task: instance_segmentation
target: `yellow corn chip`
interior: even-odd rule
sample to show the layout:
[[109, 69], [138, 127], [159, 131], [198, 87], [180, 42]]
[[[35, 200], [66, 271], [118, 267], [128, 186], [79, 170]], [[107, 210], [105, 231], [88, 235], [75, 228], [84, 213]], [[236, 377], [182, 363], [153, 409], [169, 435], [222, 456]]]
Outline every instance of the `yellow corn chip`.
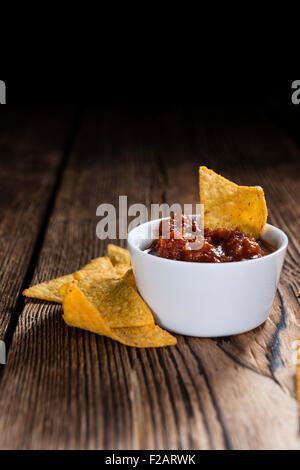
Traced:
[[60, 288], [61, 295], [64, 295], [63, 307], [64, 313], [63, 317], [65, 321], [69, 326], [76, 327], [109, 337], [118, 341], [128, 346], [139, 347], [160, 347], [174, 345], [177, 343], [176, 338], [153, 324], [149, 326], [134, 327], [112, 328], [108, 326], [103, 316], [98, 310], [87, 298], [78, 286], [76, 280]]
[[112, 244], [109, 244], [107, 248], [108, 248], [108, 254], [111, 261], [114, 266], [122, 264], [128, 265], [132, 265], [131, 264], [130, 254], [128, 250]]
[[162, 347], [176, 345], [177, 341], [176, 338], [166, 331], [157, 326], [142, 326], [144, 327], [121, 328], [113, 328], [113, 339], [117, 340], [124, 345], [142, 348], [147, 348]]
[[122, 276], [126, 275], [127, 271], [131, 269], [131, 266], [127, 264], [118, 264], [120, 265], [115, 265], [114, 267], [115, 273], [120, 277], [124, 277]]
[[77, 281], [73, 281], [61, 287], [60, 293], [63, 297], [63, 312], [64, 310], [63, 319], [68, 325], [90, 331], [102, 335], [110, 335], [110, 329], [106, 322], [95, 306], [91, 304], [81, 290], [77, 287]]
[[59, 292], [60, 287], [65, 284], [73, 280], [73, 273], [65, 276], [48, 281], [31, 287], [23, 291], [23, 295], [27, 297], [61, 303], [62, 302], [62, 298]]
[[98, 282], [98, 283], [104, 280], [105, 279], [118, 279], [121, 277], [116, 274], [114, 267], [112, 270], [101, 269], [89, 270], [82, 270], [78, 271], [73, 274], [73, 278], [74, 280], [90, 282]]
[[[109, 265], [106, 265], [100, 262], [96, 263], [97, 260], [95, 260], [81, 270], [74, 273], [73, 275], [65, 276], [65, 278], [60, 278], [57, 280], [66, 282], [65, 287], [67, 286], [67, 283], [75, 279], [79, 281], [82, 280], [99, 282], [105, 279], [122, 279], [131, 285], [135, 289], [137, 289], [135, 279], [132, 268], [127, 265], [120, 265], [113, 267], [109, 258], [108, 257]], [[96, 269], [91, 269], [96, 266], [103, 266]], [[62, 292], [64, 292], [64, 287], [59, 285], [62, 289]], [[58, 297], [61, 303], [61, 300], [62, 295]]]
[[[61, 303], [62, 303], [62, 297], [59, 293], [60, 287], [74, 279], [73, 273], [68, 275], [45, 282], [39, 284], [31, 287], [23, 291], [23, 296]], [[101, 257], [91, 261], [91, 262], [83, 267], [82, 270], [93, 270], [98, 268], [100, 269], [109, 271], [114, 269], [109, 257]]]
[[61, 299], [61, 303], [62, 303], [65, 296], [67, 292], [70, 285], [71, 284], [69, 283], [74, 281], [74, 276], [72, 275], [73, 276], [70, 282], [66, 283], [59, 287], [59, 295], [62, 300]]
[[212, 229], [223, 228], [234, 230], [237, 228], [248, 236], [258, 239], [263, 232], [266, 224], [267, 216], [267, 208], [263, 190], [260, 186], [254, 187], [239, 186], [210, 170], [205, 167], [200, 167], [199, 173], [200, 179], [200, 201], [204, 206], [204, 226]]
[[137, 289], [136, 283], [133, 271], [133, 269], [131, 268], [126, 271], [127, 272], [123, 275], [122, 279], [128, 283], [135, 289]]
[[109, 257], [107, 256], [103, 257], [100, 257], [93, 260], [81, 269], [86, 271], [100, 269], [109, 271], [113, 270], [113, 266], [111, 261]]
[[78, 281], [78, 286], [87, 298], [98, 310], [106, 321], [109, 326], [113, 328], [120, 327], [127, 327], [153, 325], [154, 321], [151, 311], [143, 300], [132, 286], [122, 279], [101, 279], [97, 272], [91, 271], [86, 273], [82, 272], [76, 273], [76, 278]]
[[105, 279], [122, 279], [129, 283], [132, 287], [136, 289], [135, 277], [134, 276], [133, 271], [131, 267], [127, 265], [117, 265], [110, 270], [106, 269], [85, 270], [81, 270], [73, 274], [75, 280], [89, 280], [101, 281]]
[[117, 275], [117, 278], [121, 278], [127, 282], [135, 289], [137, 288], [136, 285], [136, 283], [134, 275], [133, 270], [130, 265], [126, 264], [119, 264], [121, 265], [116, 265], [114, 268]]

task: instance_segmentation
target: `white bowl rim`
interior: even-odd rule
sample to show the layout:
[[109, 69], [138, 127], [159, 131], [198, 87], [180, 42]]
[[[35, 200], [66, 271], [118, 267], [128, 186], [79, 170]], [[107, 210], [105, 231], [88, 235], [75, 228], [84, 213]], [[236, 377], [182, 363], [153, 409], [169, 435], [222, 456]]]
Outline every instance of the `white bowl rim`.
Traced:
[[200, 266], [203, 270], [204, 265], [206, 269], [214, 269], [214, 266], [223, 266], [223, 269], [229, 269], [230, 266], [240, 265], [244, 265], [245, 262], [253, 264], [254, 263], [260, 263], [272, 257], [276, 257], [283, 251], [287, 248], [288, 244], [288, 238], [286, 234], [279, 228], [267, 223], [265, 227], [265, 231], [268, 228], [276, 232], [276, 234], [281, 235], [282, 239], [281, 246], [274, 251], [274, 252], [260, 258], [253, 259], [241, 261], [237, 261], [224, 263], [206, 263], [175, 260], [154, 256], [139, 248], [134, 245], [132, 241], [135, 232], [143, 226], [160, 222], [162, 220], [166, 220], [170, 218], [168, 217], [153, 220], [143, 223], [131, 230], [128, 236], [128, 244], [133, 251], [137, 252], [143, 256], [150, 257], [154, 262], [174, 264], [172, 263], [178, 263], [191, 266], [195, 266], [190, 269], [199, 269]]

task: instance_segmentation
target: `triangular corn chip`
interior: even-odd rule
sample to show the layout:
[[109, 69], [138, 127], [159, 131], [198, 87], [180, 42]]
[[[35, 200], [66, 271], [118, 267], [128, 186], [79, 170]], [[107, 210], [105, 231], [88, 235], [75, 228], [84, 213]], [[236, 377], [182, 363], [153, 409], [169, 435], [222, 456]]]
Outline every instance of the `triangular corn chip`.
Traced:
[[[45, 282], [39, 284], [31, 287], [23, 291], [23, 295], [27, 297], [56, 302], [62, 303], [62, 298], [59, 292], [60, 287], [65, 284], [73, 280], [75, 275], [70, 274], [68, 275]], [[101, 257], [91, 261], [91, 262], [83, 267], [82, 270], [94, 270], [98, 268], [104, 270], [109, 271], [114, 269], [109, 257]]]
[[176, 338], [166, 331], [156, 325], [154, 326], [149, 326], [126, 328], [113, 328], [113, 338], [123, 344], [129, 346], [143, 348], [149, 348], [170, 346], [178, 344]]
[[135, 289], [137, 289], [136, 283], [133, 271], [133, 269], [131, 268], [126, 271], [127, 272], [123, 275], [122, 279], [127, 282]]
[[77, 287], [77, 281], [73, 281], [61, 287], [60, 293], [63, 297], [63, 312], [64, 310], [63, 318], [68, 325], [90, 331], [102, 335], [110, 335], [111, 331], [109, 327], [104, 319], [95, 306], [91, 304], [81, 290]]
[[62, 298], [59, 292], [60, 287], [65, 284], [73, 280], [73, 273], [65, 276], [51, 280], [47, 282], [42, 283], [33, 286], [23, 291], [23, 295], [27, 297], [39, 299], [49, 301], [55, 302], [62, 303]]
[[95, 306], [91, 303], [78, 286], [77, 281], [73, 281], [62, 288], [60, 294], [64, 296], [63, 307], [64, 313], [63, 317], [65, 321], [69, 326], [76, 327], [109, 337], [122, 343], [128, 346], [138, 347], [142, 348], [149, 347], [161, 347], [175, 345], [177, 342], [176, 338], [171, 335], [154, 324], [149, 326], [134, 327], [112, 328], [108, 326], [106, 321], [103, 316]]
[[131, 265], [131, 260], [129, 251], [116, 245], [110, 244], [109, 244], [107, 248], [108, 250], [108, 254], [111, 261], [114, 266], [122, 264], [129, 265]]
[[92, 271], [88, 272], [81, 272], [74, 274], [78, 282], [78, 286], [87, 298], [98, 310], [106, 321], [109, 326], [113, 328], [122, 327], [128, 327], [152, 325], [154, 324], [152, 313], [146, 304], [133, 287], [125, 281], [121, 279], [101, 279], [97, 271]]
[[135, 289], [137, 289], [134, 275], [133, 270], [130, 265], [126, 264], [122, 264], [118, 265], [115, 265], [114, 268], [116, 274], [117, 274], [116, 278], [121, 278], [127, 282]]
[[109, 270], [100, 269], [90, 270], [81, 270], [73, 274], [74, 279], [78, 280], [89, 279], [93, 279], [96, 281], [101, 281], [105, 279], [122, 279], [131, 285], [135, 289], [137, 289], [134, 275], [133, 270], [130, 266], [126, 265], [118, 265]]
[[225, 228], [232, 230], [238, 229], [250, 237], [259, 238], [263, 232], [266, 224], [267, 216], [267, 208], [263, 190], [260, 186], [254, 187], [239, 186], [203, 166], [199, 169], [200, 191], [200, 201], [204, 206], [204, 226], [212, 229]]
[[113, 270], [113, 266], [109, 257], [107, 256], [103, 256], [105, 257], [100, 257], [93, 260], [82, 268], [81, 270], [87, 271], [92, 270], [100, 269], [109, 271]]
[[131, 269], [131, 266], [127, 264], [119, 264], [114, 266], [114, 269], [116, 273], [119, 277], [123, 277], [127, 272], [127, 271]]
[[120, 277], [121, 276], [117, 275], [114, 268], [111, 269], [113, 270], [98, 269], [92, 270], [81, 270], [74, 273], [73, 276], [74, 280], [90, 282], [98, 282], [98, 283], [106, 279], [119, 279]]

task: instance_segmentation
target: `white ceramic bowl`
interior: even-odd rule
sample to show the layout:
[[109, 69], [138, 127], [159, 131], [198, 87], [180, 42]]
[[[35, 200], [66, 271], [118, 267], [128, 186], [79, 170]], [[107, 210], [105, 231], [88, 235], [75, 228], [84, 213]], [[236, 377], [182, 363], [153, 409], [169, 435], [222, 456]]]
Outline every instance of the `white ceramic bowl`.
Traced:
[[128, 236], [128, 242], [135, 276], [138, 289], [143, 298], [153, 311], [158, 324], [167, 329], [179, 334], [202, 337], [213, 337], [234, 335], [248, 331], [260, 325], [267, 319], [273, 303], [288, 244], [288, 239], [284, 232], [274, 226], [267, 224], [263, 238], [277, 248], [275, 252], [259, 259], [228, 263], [198, 263], [170, 260], [154, 256], [143, 251], [157, 235], [160, 219], [145, 223], [133, 229]]

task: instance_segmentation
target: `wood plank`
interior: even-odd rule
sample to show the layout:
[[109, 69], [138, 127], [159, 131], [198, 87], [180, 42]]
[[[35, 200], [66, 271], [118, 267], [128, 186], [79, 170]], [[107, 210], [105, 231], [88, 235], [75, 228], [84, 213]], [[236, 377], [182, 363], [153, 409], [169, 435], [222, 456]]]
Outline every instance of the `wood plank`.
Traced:
[[70, 123], [73, 112], [70, 108], [56, 110], [52, 109], [32, 109], [12, 108], [7, 106], [0, 109], [0, 153], [1, 157], [0, 174], [0, 185], [1, 189], [0, 208], [1, 215], [0, 226], [1, 243], [0, 248], [1, 260], [0, 293], [0, 339], [5, 340], [8, 347], [9, 337], [13, 331], [23, 301], [20, 295], [26, 276], [30, 278], [31, 261], [35, 251], [35, 247], [42, 233], [45, 217], [57, 179], [61, 163], [64, 157], [65, 147], [70, 136], [71, 128]]
[[292, 195], [299, 193], [299, 151], [282, 131], [262, 115], [227, 115], [205, 110], [191, 117], [183, 112], [168, 112], [152, 115], [100, 112], [88, 113], [63, 179], [34, 276], [33, 283], [73, 271], [93, 257], [104, 254], [106, 245], [95, 237], [96, 209], [101, 202], [116, 203], [120, 194], [128, 194], [129, 203], [175, 202], [190, 203], [198, 201], [197, 167], [204, 163], [243, 184], [260, 184], [265, 188], [271, 212], [270, 220], [285, 230], [290, 238], [289, 253], [276, 300], [269, 320], [260, 328], [247, 334], [216, 340], [178, 337], [178, 347], [157, 350], [138, 350], [125, 347], [108, 339], [67, 327], [61, 319], [61, 307], [36, 301], [27, 301], [16, 328], [7, 364], [3, 372], [0, 390], [0, 448], [105, 449], [210, 449], [299, 448], [297, 406], [293, 387], [294, 369], [291, 364], [292, 341], [299, 336], [299, 305], [294, 291], [300, 285], [295, 281], [299, 260], [299, 247], [297, 241], [299, 210]]

